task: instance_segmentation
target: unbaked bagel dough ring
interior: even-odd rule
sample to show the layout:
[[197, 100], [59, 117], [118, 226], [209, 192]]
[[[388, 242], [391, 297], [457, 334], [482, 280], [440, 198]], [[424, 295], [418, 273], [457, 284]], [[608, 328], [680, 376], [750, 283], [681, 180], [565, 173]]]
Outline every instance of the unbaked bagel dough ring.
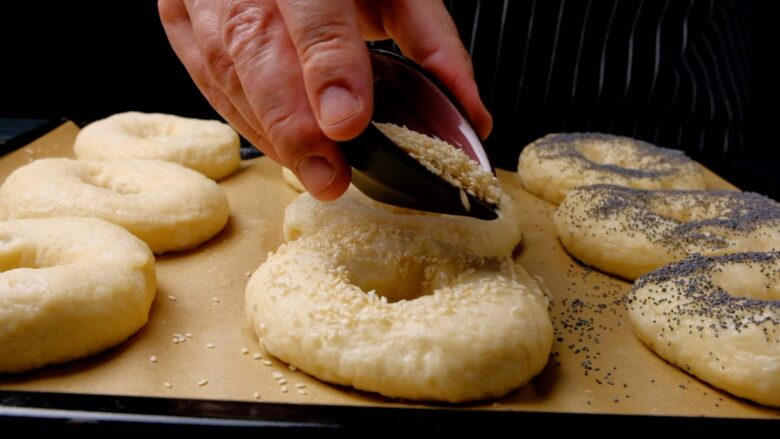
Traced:
[[586, 264], [608, 273], [628, 279], [632, 279], [675, 261], [681, 260], [692, 254], [716, 255], [739, 252], [780, 250], [780, 204], [759, 194], [731, 191], [647, 191], [608, 185], [594, 185], [571, 190], [552, 217], [560, 240], [569, 253]]
[[682, 262], [673, 264], [639, 278], [628, 297], [627, 307], [634, 332], [648, 346], [664, 359], [705, 381], [738, 396], [771, 406], [780, 407], [780, 252], [764, 253], [742, 253], [713, 257], [695, 256]]
[[467, 253], [484, 257], [509, 257], [520, 242], [522, 237], [518, 220], [519, 215], [514, 201], [508, 195], [503, 194], [498, 219], [487, 221], [468, 217], [431, 214], [378, 203], [370, 199], [354, 187], [350, 187], [346, 193], [337, 200], [325, 203], [318, 201], [306, 193], [301, 194], [285, 209], [284, 232], [286, 240], [293, 240], [303, 235], [311, 234], [328, 225], [336, 225], [347, 228], [358, 222], [369, 222], [379, 225], [385, 225], [412, 230], [438, 241], [451, 243]]
[[91, 355], [124, 341], [145, 324], [156, 290], [154, 258], [147, 245], [120, 227], [97, 218], [55, 218], [51, 219], [28, 219], [0, 222], [0, 372], [18, 372]]
[[194, 171], [170, 162], [153, 160], [102, 161], [58, 159], [41, 159], [15, 170], [0, 188], [0, 219], [73, 216], [101, 218], [124, 227], [147, 243], [154, 253], [183, 250], [194, 247], [218, 233], [226, 223], [229, 214], [228, 201], [224, 191], [213, 181]]
[[559, 204], [568, 191], [577, 187], [595, 184], [611, 184], [641, 189], [669, 189], [704, 190], [705, 186], [702, 167], [679, 151], [660, 147], [633, 138], [597, 133], [563, 133], [548, 135], [531, 143], [525, 147], [519, 157], [518, 170], [523, 184], [528, 191], [552, 203]]
[[157, 159], [175, 162], [199, 172], [215, 180], [219, 180], [234, 172], [240, 165], [240, 139], [236, 132], [227, 124], [213, 120], [203, 120], [156, 113], [127, 112], [113, 115], [85, 126], [77, 135], [73, 149], [79, 159]]
[[357, 217], [353, 226], [331, 225], [283, 245], [262, 264], [252, 276], [247, 287], [247, 314], [265, 348], [273, 355], [323, 380], [401, 398], [457, 402], [501, 396], [526, 383], [545, 367], [552, 344], [552, 327], [548, 313], [548, 300], [534, 280], [508, 258], [493, 259], [474, 256], [413, 230], [372, 223]]

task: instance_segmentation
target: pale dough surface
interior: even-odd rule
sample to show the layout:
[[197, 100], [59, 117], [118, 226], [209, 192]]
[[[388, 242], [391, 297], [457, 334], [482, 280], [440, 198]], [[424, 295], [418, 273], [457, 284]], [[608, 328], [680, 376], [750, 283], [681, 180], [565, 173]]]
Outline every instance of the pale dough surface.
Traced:
[[94, 218], [58, 218], [54, 219], [28, 219], [0, 222], [0, 372], [18, 372], [91, 355], [122, 342], [145, 324], [156, 291], [156, 281], [153, 255], [144, 243], [119, 226]]
[[147, 243], [154, 253], [189, 249], [209, 239], [221, 230], [227, 221], [229, 213], [228, 200], [223, 190], [213, 181], [196, 172], [174, 163], [156, 160], [131, 160], [115, 161], [52, 159], [41, 159], [19, 168], [8, 177], [0, 189], [0, 219], [73, 216], [101, 218], [124, 227]]
[[283, 178], [288, 185], [294, 189], [299, 192], [306, 192], [306, 189], [294, 173], [286, 167], [282, 167], [282, 174]]
[[74, 150], [78, 159], [157, 159], [175, 162], [199, 172], [215, 180], [219, 180], [236, 171], [240, 164], [240, 140], [238, 134], [228, 125], [219, 121], [194, 119], [165, 114], [153, 113], [127, 112], [113, 115], [85, 126], [76, 137]]

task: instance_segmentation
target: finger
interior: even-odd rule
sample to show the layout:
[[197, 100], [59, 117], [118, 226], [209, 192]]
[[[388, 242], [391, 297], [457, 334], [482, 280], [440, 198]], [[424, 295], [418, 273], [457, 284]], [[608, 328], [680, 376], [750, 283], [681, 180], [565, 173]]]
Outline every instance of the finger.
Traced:
[[278, 0], [278, 6], [299, 58], [309, 102], [323, 132], [333, 140], [347, 140], [356, 136], [366, 128], [371, 116], [373, 99], [371, 69], [368, 52], [359, 27], [357, 11], [353, 0], [312, 1], [308, 0]]
[[272, 159], [278, 161], [278, 157], [270, 143], [264, 138], [264, 134], [254, 129], [242, 116], [223, 92], [212, 81], [205, 63], [196, 44], [189, 16], [182, 0], [159, 0], [158, 6], [161, 19], [164, 29], [174, 51], [182, 62], [185, 68], [201, 92], [222, 117], [227, 121], [245, 138]]
[[471, 60], [459, 37], [457, 30], [441, 0], [400, 0], [392, 3], [392, 7], [383, 7], [381, 12], [385, 28], [406, 55], [417, 62], [438, 77], [460, 102], [479, 135], [485, 139], [492, 129], [492, 118], [481, 100], [474, 77]]
[[357, 9], [358, 17], [358, 24], [364, 40], [371, 41], [385, 40], [389, 38], [383, 26], [379, 7], [375, 0], [356, 0], [355, 5]]
[[337, 144], [323, 134], [309, 104], [303, 82], [303, 77], [296, 52], [280, 14], [273, 1], [236, 1], [222, 1], [219, 13], [220, 26], [223, 30], [223, 43], [235, 66], [236, 72], [254, 113], [284, 164], [295, 172], [309, 192], [317, 198], [324, 200], [335, 199], [346, 190], [350, 179], [350, 171]]
[[254, 130], [262, 132], [261, 124], [256, 119], [236, 73], [232, 60], [224, 48], [218, 21], [217, 6], [213, 0], [186, 0], [184, 3], [190, 18], [195, 42], [198, 47], [210, 77], [210, 82], [218, 87], [247, 122]]

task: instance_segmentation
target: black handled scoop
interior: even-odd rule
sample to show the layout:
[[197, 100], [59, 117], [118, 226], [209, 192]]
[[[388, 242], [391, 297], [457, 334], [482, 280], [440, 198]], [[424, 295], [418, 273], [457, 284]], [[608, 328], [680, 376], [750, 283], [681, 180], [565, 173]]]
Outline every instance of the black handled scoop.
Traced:
[[370, 50], [374, 81], [374, 109], [371, 123], [365, 131], [354, 139], [343, 143], [342, 148], [348, 162], [353, 168], [352, 183], [366, 195], [375, 200], [400, 207], [447, 214], [469, 216], [486, 220], [497, 219], [496, 205], [471, 195], [429, 170], [380, 131], [375, 124], [393, 124], [433, 138], [439, 139], [459, 149], [489, 174], [493, 171], [479, 138], [455, 102], [438, 82], [418, 65], [405, 58], [390, 52]]

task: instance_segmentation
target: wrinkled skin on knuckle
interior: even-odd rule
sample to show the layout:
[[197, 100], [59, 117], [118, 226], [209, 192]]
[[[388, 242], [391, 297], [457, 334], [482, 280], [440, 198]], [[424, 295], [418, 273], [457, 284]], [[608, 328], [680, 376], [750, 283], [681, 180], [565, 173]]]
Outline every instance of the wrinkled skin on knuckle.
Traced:
[[273, 144], [279, 155], [289, 166], [295, 166], [298, 159], [306, 154], [322, 141], [322, 134], [316, 126], [309, 123], [303, 118], [298, 117], [299, 113], [292, 108], [282, 105], [266, 108], [261, 116], [269, 141]]
[[212, 48], [203, 54], [206, 63], [209, 67], [211, 73], [216, 81], [227, 89], [229, 89], [235, 86], [233, 79], [236, 74], [232, 58], [226, 53], [222, 47], [217, 48]]
[[280, 104], [269, 105], [262, 109], [258, 115], [258, 117], [269, 138], [273, 144], [286, 144], [290, 143], [290, 133], [295, 117], [296, 113], [295, 109], [283, 103]]
[[271, 29], [278, 18], [277, 12], [272, 2], [252, 2], [232, 1], [227, 7], [222, 36], [227, 54], [233, 59], [250, 50], [266, 47], [272, 43]]
[[344, 50], [349, 48], [349, 42], [345, 36], [347, 33], [347, 23], [333, 23], [310, 28], [305, 31], [303, 36], [298, 40], [298, 50], [300, 55], [300, 59], [304, 69], [313, 69], [315, 73], [324, 66], [335, 65], [339, 64], [339, 55]]

